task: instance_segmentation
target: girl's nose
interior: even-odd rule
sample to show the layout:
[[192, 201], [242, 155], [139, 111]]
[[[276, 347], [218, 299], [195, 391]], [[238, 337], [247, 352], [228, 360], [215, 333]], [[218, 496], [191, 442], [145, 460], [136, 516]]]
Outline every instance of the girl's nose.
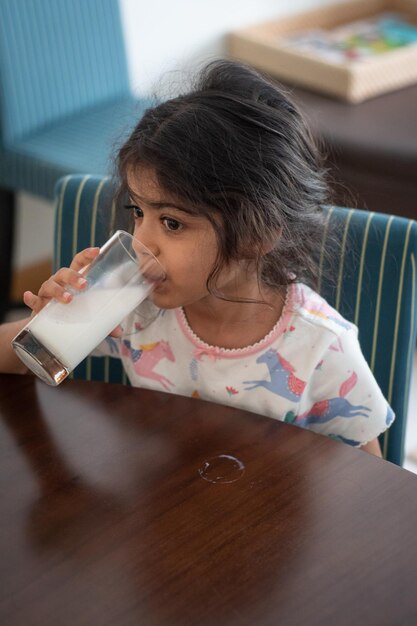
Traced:
[[165, 278], [166, 274], [165, 270], [157, 258], [159, 252], [153, 245], [153, 249], [151, 249], [138, 239], [135, 237], [133, 244], [133, 248], [136, 255], [137, 262], [141, 272], [145, 275], [147, 279], [156, 282], [160, 282]]
[[159, 249], [155, 243], [153, 242], [144, 241], [141, 237], [140, 239], [135, 233], [134, 238], [133, 247], [137, 255], [142, 257], [151, 256], [158, 257], [159, 253]]
[[157, 258], [160, 253], [159, 247], [155, 237], [155, 232], [154, 228], [146, 227], [143, 223], [140, 227], [135, 229], [134, 234], [135, 240], [138, 241], [138, 248], [137, 252], [145, 253], [148, 251]]

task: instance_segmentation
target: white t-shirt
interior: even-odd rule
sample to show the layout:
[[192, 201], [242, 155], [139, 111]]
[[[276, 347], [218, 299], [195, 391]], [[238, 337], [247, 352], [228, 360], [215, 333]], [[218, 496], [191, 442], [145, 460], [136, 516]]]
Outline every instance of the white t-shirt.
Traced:
[[283, 421], [289, 422], [338, 439], [355, 446], [362, 445], [375, 438], [393, 422], [394, 414], [384, 398], [363, 356], [358, 342], [356, 326], [347, 321], [320, 296], [305, 285], [299, 283], [289, 286], [286, 302], [280, 319], [268, 335], [254, 345], [238, 349], [226, 349], [208, 345], [193, 333], [182, 309], [159, 310], [154, 307], [152, 322], [146, 324], [140, 309], [129, 316], [123, 323], [124, 332], [121, 339], [107, 338], [93, 354], [109, 355], [121, 358], [131, 385], [199, 398], [240, 408]]

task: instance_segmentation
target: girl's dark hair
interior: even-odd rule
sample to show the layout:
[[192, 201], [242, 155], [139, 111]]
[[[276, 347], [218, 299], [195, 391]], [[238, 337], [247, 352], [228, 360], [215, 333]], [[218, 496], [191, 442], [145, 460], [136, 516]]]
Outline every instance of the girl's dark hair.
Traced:
[[318, 150], [300, 112], [282, 88], [247, 66], [231, 60], [221, 60], [209, 63], [200, 74], [193, 90], [147, 110], [119, 152], [118, 165], [121, 193], [127, 192], [127, 173], [141, 166], [152, 167], [161, 187], [182, 200], [197, 213], [206, 216], [215, 229], [219, 246], [217, 260], [207, 282], [210, 292], [215, 293], [216, 278], [224, 263], [245, 257], [255, 259], [262, 283], [275, 287], [297, 280], [307, 282], [314, 286], [318, 275], [316, 259], [324, 228], [323, 204], [327, 201], [327, 189]]

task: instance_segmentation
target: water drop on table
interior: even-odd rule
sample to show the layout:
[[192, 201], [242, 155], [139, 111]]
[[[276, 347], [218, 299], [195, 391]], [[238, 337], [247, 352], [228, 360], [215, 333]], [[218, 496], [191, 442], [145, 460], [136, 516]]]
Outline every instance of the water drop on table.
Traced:
[[214, 483], [231, 483], [237, 481], [243, 476], [245, 469], [243, 462], [231, 455], [225, 454], [220, 454], [205, 461], [198, 471], [201, 477], [205, 480]]

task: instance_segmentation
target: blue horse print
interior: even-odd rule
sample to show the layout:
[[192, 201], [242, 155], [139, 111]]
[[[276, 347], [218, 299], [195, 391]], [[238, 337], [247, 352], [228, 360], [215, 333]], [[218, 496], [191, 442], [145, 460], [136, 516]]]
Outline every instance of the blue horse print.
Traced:
[[293, 423], [300, 426], [306, 426], [312, 424], [323, 424], [337, 417], [349, 418], [356, 417], [369, 417], [370, 408], [363, 405], [352, 405], [345, 397], [355, 386], [357, 382], [357, 374], [354, 371], [341, 385], [339, 389], [339, 396], [314, 403], [310, 409], [304, 413], [296, 417]]
[[[296, 376], [294, 367], [275, 350], [270, 349], [257, 358], [257, 363], [265, 363], [269, 369], [270, 380], [244, 381], [247, 390], [263, 387], [272, 392], [291, 401], [297, 402], [299, 401], [307, 383]], [[364, 405], [354, 405], [347, 400], [345, 396], [354, 388], [357, 382], [357, 374], [354, 372], [340, 385], [338, 397], [327, 399], [314, 403], [308, 411], [294, 418], [292, 422], [300, 426], [306, 426], [310, 424], [323, 424], [337, 417], [369, 417], [370, 408]]]
[[270, 349], [259, 356], [256, 361], [258, 363], [265, 363], [268, 368], [271, 380], [244, 381], [244, 385], [251, 385], [245, 389], [250, 390], [260, 387], [263, 387], [274, 393], [291, 401], [298, 402], [306, 386], [306, 382], [295, 376], [295, 368], [275, 350]]

